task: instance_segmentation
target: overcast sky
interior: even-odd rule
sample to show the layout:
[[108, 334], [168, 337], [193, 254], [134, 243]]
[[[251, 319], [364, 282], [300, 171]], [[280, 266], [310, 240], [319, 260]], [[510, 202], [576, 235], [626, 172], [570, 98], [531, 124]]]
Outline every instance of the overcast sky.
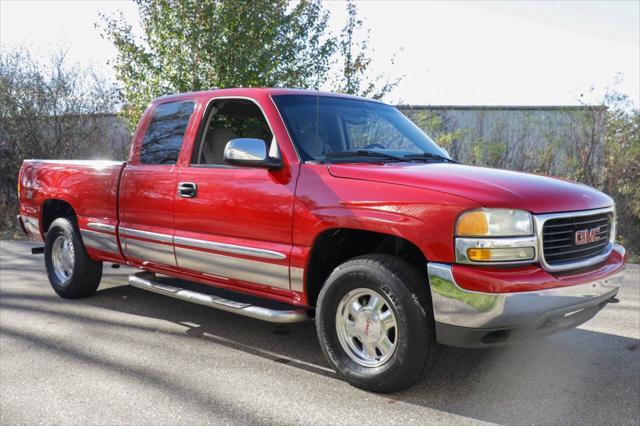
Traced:
[[[393, 77], [404, 76], [402, 82], [387, 101], [420, 104], [498, 105], [563, 105], [598, 101], [607, 87], [615, 87], [632, 98], [640, 106], [640, 1], [625, 1], [545, 2], [469, 2], [371, 1], [358, 3], [360, 15], [371, 30], [371, 42], [374, 71]], [[44, 56], [59, 45], [68, 48], [70, 60], [92, 63], [109, 76], [114, 75], [105, 62], [115, 56], [115, 50], [94, 27], [99, 11], [110, 14], [121, 9], [129, 22], [137, 22], [137, 7], [128, 1], [0, 1], [0, 43], [3, 48], [24, 45]], [[326, 2], [332, 13], [331, 30], [338, 33], [345, 20], [344, 2]], [[399, 54], [395, 66], [389, 67], [389, 58], [395, 53]]]

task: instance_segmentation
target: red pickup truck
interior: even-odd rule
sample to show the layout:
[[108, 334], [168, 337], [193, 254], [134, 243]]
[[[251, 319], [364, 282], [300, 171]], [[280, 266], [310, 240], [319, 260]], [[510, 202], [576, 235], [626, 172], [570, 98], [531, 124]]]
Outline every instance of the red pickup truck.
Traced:
[[320, 344], [329, 363], [351, 384], [381, 393], [408, 388], [432, 368], [440, 344], [467, 347], [502, 345], [580, 325], [615, 299], [624, 268], [625, 249], [615, 243], [615, 207], [611, 198], [592, 188], [560, 179], [459, 164], [393, 106], [357, 97], [290, 89], [225, 89], [163, 97], [152, 101], [140, 121], [127, 162], [25, 160], [19, 175], [20, 224], [26, 233], [45, 242], [46, 272], [56, 294], [69, 299], [91, 296], [100, 284], [103, 261], [142, 269], [128, 279], [135, 287], [278, 324], [315, 319]]

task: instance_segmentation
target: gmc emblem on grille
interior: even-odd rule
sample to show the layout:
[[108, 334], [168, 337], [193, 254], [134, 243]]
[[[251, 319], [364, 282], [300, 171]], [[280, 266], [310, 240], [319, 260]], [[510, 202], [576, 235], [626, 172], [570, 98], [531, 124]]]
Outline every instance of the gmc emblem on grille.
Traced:
[[599, 240], [598, 232], [600, 231], [600, 227], [590, 229], [580, 230], [575, 233], [575, 245], [582, 245], [591, 243], [595, 242]]

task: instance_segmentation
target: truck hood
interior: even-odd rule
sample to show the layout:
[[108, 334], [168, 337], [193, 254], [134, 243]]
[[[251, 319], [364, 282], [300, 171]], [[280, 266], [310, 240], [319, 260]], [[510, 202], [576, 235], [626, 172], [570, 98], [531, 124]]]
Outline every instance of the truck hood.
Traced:
[[588, 186], [562, 179], [517, 172], [456, 164], [434, 163], [426, 164], [404, 163], [381, 164], [337, 164], [328, 166], [331, 175], [338, 178], [353, 179], [402, 185], [442, 192], [470, 199], [488, 208], [506, 208], [527, 210], [533, 213], [543, 213], [573, 211], [607, 207], [613, 205], [613, 200], [603, 193]]

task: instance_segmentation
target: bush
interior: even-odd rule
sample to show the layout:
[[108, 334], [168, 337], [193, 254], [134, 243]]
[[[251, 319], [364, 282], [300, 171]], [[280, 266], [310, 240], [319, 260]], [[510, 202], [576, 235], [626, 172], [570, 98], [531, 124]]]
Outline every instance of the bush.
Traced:
[[613, 197], [617, 206], [619, 240], [629, 251], [631, 261], [637, 262], [640, 255], [640, 111], [632, 108], [628, 98], [615, 93], [607, 95], [606, 100], [609, 107], [606, 116], [605, 153], [605, 166], [604, 179], [599, 188]]
[[15, 228], [15, 217], [17, 213], [17, 174], [24, 158], [55, 158], [107, 158], [124, 159], [129, 142], [122, 132], [113, 131], [118, 125], [113, 114], [118, 104], [117, 88], [97, 75], [91, 68], [67, 64], [64, 52], [55, 53], [47, 64], [34, 59], [24, 48], [8, 51], [3, 49], [0, 59], [0, 238], [10, 238], [18, 235]]

